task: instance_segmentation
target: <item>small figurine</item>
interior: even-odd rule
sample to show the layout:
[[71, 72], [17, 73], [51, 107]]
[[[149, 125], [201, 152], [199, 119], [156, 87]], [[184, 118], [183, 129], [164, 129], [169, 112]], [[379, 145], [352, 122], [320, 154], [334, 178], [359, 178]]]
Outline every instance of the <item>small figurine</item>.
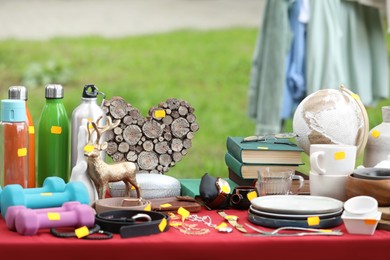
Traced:
[[[88, 167], [87, 168], [87, 174], [93, 182], [98, 192], [99, 199], [105, 198], [106, 192], [109, 187], [108, 186], [110, 182], [124, 181], [126, 188], [126, 193], [130, 198], [130, 192], [132, 185], [136, 189], [137, 197], [140, 198], [140, 189], [136, 180], [136, 175], [137, 167], [134, 163], [126, 161], [108, 164], [101, 158], [101, 151], [105, 150], [108, 145], [106, 141], [99, 145], [100, 138], [103, 133], [114, 128], [120, 124], [120, 120], [117, 120], [113, 125], [111, 117], [107, 117], [108, 124], [101, 126], [97, 126], [97, 124], [101, 118], [97, 119], [97, 123], [93, 122], [87, 122], [88, 136], [88, 142], [84, 149], [84, 154], [87, 158]], [[97, 136], [95, 142], [92, 141], [92, 136], [94, 130]], [[93, 129], [90, 128], [91, 124]]]

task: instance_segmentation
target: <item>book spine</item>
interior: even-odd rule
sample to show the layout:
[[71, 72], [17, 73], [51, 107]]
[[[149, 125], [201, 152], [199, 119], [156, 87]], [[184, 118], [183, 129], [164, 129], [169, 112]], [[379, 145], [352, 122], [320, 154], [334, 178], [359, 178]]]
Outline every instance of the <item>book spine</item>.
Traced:
[[257, 179], [245, 179], [240, 176], [236, 175], [238, 174], [232, 170], [233, 169], [228, 168], [229, 174], [229, 179], [237, 184], [241, 186], [255, 186], [255, 183]]
[[229, 168], [235, 172], [238, 175], [242, 177], [242, 164], [237, 160], [228, 152], [225, 155], [225, 162], [228, 168]]
[[242, 162], [242, 147], [240, 147], [230, 136], [229, 138], [228, 136], [226, 145], [227, 147], [227, 151], [239, 161]]

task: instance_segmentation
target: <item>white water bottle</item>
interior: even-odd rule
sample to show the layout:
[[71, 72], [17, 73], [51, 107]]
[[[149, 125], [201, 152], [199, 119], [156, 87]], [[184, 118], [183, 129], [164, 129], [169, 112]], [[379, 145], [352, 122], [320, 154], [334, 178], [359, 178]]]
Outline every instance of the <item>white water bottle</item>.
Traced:
[[[87, 122], [96, 122], [101, 117], [99, 124], [105, 124], [106, 117], [102, 107], [97, 104], [97, 97], [99, 94], [103, 95], [103, 103], [104, 99], [104, 94], [98, 90], [95, 85], [85, 85], [82, 94], [82, 101], [80, 105], [76, 107], [72, 113], [71, 126], [71, 174], [70, 181], [80, 181], [84, 183], [88, 191], [91, 203], [98, 199], [96, 189], [93, 183], [87, 175], [87, 159], [84, 155], [84, 147], [88, 141], [88, 137]], [[104, 159], [104, 153], [102, 150], [102, 159]], [[104, 135], [102, 138], [104, 142]]]
[[[91, 84], [87, 84], [89, 85], [85, 85], [82, 94], [82, 101], [80, 105], [76, 107], [72, 113], [71, 122], [71, 169], [76, 165], [77, 159], [78, 154], [83, 152], [83, 150], [78, 150], [80, 146], [79, 147], [78, 133], [83, 120], [86, 120], [91, 122], [94, 121], [96, 122], [99, 117], [104, 117], [100, 120], [99, 124], [104, 124], [106, 117], [102, 107], [97, 104], [97, 97], [99, 94], [103, 95], [103, 101], [105, 97], [104, 93], [100, 92], [96, 86]], [[102, 158], [104, 159], [104, 154], [102, 154]]]

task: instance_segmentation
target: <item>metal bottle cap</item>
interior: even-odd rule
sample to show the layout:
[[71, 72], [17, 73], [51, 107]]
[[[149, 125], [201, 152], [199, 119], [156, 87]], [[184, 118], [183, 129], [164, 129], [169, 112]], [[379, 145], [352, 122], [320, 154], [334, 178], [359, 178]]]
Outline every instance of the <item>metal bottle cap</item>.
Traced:
[[99, 93], [99, 92], [98, 88], [95, 85], [91, 84], [87, 84], [89, 85], [85, 85], [83, 90], [82, 97], [85, 98], [96, 98]]
[[8, 98], [11, 99], [18, 99], [26, 101], [28, 98], [28, 92], [26, 87], [24, 86], [10, 86], [8, 90]]
[[45, 98], [54, 99], [60, 99], [64, 97], [64, 90], [62, 86], [63, 85], [57, 84], [47, 84], [45, 88]]
[[11, 99], [3, 99], [5, 100], [1, 100], [1, 121], [6, 122], [21, 122], [26, 121], [26, 112], [25, 101], [21, 100]]

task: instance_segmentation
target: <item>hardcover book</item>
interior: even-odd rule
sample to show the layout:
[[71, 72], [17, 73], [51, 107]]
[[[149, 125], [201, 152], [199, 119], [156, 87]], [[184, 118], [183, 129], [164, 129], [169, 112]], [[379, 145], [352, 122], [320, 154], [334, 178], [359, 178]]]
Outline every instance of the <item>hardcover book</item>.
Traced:
[[233, 137], [229, 136], [226, 143], [227, 147], [227, 151], [239, 161], [244, 163], [267, 164], [277, 164], [298, 165], [303, 163], [302, 160], [301, 154], [304, 150], [292, 142], [288, 139], [276, 139], [268, 141], [262, 141], [242, 142], [243, 137]]
[[283, 165], [277, 164], [279, 165], [265, 164], [246, 164], [242, 163], [239, 161], [233, 156], [228, 152], [225, 155], [225, 162], [227, 166], [235, 172], [235, 173], [243, 178], [251, 179], [259, 177], [258, 176], [258, 170], [265, 170], [266, 167], [270, 167], [274, 171], [286, 171], [291, 170], [295, 171], [297, 169], [298, 165], [294, 164], [295, 165]]

